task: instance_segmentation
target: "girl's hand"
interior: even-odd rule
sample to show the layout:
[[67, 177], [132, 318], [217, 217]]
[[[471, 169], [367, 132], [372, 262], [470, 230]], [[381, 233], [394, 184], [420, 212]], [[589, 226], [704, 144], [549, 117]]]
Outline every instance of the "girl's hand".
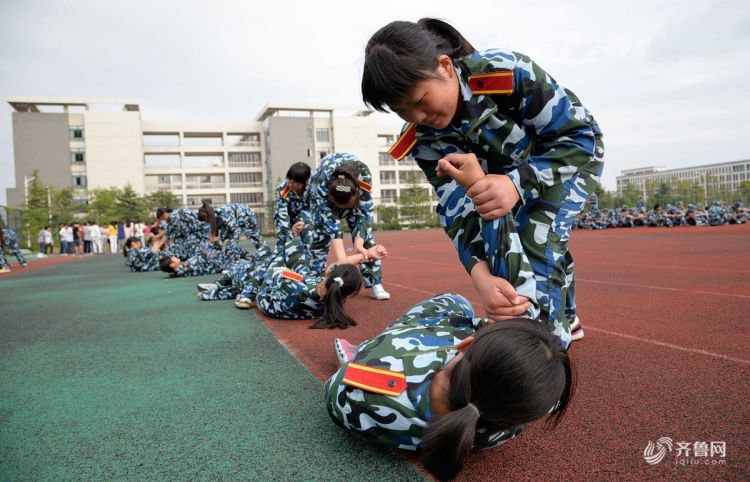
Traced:
[[450, 175], [456, 182], [467, 190], [475, 183], [486, 175], [480, 165], [476, 155], [472, 153], [464, 154], [453, 153], [447, 155], [438, 161], [436, 172], [438, 176]]
[[303, 221], [297, 221], [292, 227], [292, 231], [294, 235], [295, 236], [299, 236], [301, 232], [305, 225]]
[[368, 251], [364, 246], [364, 239], [363, 239], [358, 236], [354, 238], [354, 249], [355, 251], [363, 256], [365, 262], [369, 260], [369, 255]]
[[517, 294], [514, 288], [507, 280], [490, 274], [485, 267], [478, 270], [476, 268], [472, 272], [472, 280], [483, 301], [487, 317], [493, 321], [497, 321], [520, 316], [529, 309], [530, 303], [528, 298]]
[[484, 220], [492, 220], [497, 219], [509, 213], [521, 199], [513, 183], [507, 175], [487, 175], [473, 184], [467, 191], [467, 195], [471, 197], [477, 211]]
[[369, 259], [379, 260], [388, 255], [387, 251], [385, 247], [381, 245], [377, 245], [368, 249]]

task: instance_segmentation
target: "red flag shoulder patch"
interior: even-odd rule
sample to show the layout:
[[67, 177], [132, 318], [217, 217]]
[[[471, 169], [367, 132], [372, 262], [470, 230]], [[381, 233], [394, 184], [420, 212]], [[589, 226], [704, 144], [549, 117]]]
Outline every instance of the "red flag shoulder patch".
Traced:
[[349, 363], [346, 370], [343, 380], [345, 384], [362, 389], [366, 391], [393, 396], [398, 396], [406, 389], [407, 385], [405, 375], [401, 372], [396, 372], [354, 363]]
[[371, 192], [372, 186], [368, 183], [362, 180], [358, 180], [359, 187], [363, 190], [367, 192]]
[[399, 161], [409, 153], [416, 143], [416, 124], [410, 123], [394, 144], [389, 150], [389, 154], [397, 161]]
[[304, 277], [300, 274], [288, 269], [284, 269], [281, 274], [282, 277], [285, 278], [301, 283], [304, 282]]
[[281, 195], [282, 199], [286, 199], [290, 191], [290, 188], [287, 184], [284, 189], [281, 191]]
[[501, 94], [511, 94], [513, 91], [513, 71], [498, 71], [476, 74], [469, 76], [469, 86], [473, 93], [478, 95]]

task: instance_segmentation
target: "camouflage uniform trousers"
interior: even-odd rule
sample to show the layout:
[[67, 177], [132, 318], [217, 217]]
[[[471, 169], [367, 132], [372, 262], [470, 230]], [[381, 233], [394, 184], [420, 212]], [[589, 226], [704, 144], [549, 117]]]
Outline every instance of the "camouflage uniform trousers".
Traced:
[[258, 250], [262, 243], [262, 239], [256, 215], [250, 207], [244, 204], [234, 203], [230, 203], [216, 208], [215, 212], [217, 219], [219, 235], [220, 240], [225, 241], [231, 246], [232, 251], [243, 235], [252, 240], [254, 245]]
[[254, 301], [259, 287], [262, 283], [273, 255], [269, 246], [264, 241], [261, 246], [250, 259], [238, 259], [224, 272], [224, 277], [217, 282], [221, 288], [204, 292], [201, 297], [202, 300], [225, 300], [239, 298], [244, 298]]
[[126, 263], [131, 272], [139, 272], [156, 271], [160, 269], [159, 266], [160, 255], [153, 252], [151, 248], [146, 247], [144, 248], [128, 250], [127, 261]]
[[541, 316], [554, 328], [553, 333], [562, 339], [565, 348], [570, 344], [570, 324], [576, 316], [575, 291], [576, 286], [573, 257], [568, 248], [570, 229], [577, 215], [584, 207], [587, 199], [597, 186], [603, 169], [603, 161], [604, 149], [601, 137], [597, 137], [595, 151], [589, 168], [578, 173], [561, 183], [547, 188], [539, 197], [528, 201], [514, 212], [514, 220], [519, 229], [519, 233], [524, 250], [531, 264], [536, 282], [536, 297], [541, 310]]
[[19, 245], [16, 233], [12, 230], [8, 228], [4, 228], [3, 231], [5, 240], [3, 245], [0, 249], [0, 267], [10, 268], [10, 265], [5, 254], [6, 250], [10, 251], [17, 259], [20, 265], [25, 266], [27, 265], [27, 261], [24, 256]]
[[[323, 313], [323, 304], [315, 289], [319, 279], [310, 269], [311, 257], [303, 241], [299, 237], [289, 240], [282, 251], [277, 251], [266, 272], [255, 299], [257, 307], [265, 314], [272, 317], [284, 319], [308, 319], [320, 317]], [[284, 277], [283, 272], [290, 270], [304, 277], [300, 282]]]
[[708, 210], [708, 224], [711, 226], [720, 226], [726, 224], [726, 210], [720, 206], [711, 206]]
[[[333, 421], [338, 425], [361, 437], [389, 447], [415, 450], [421, 445], [424, 428], [436, 415], [432, 412], [430, 388], [433, 374], [449, 363], [459, 353], [455, 346], [485, 324], [484, 320], [476, 317], [470, 303], [464, 297], [454, 294], [440, 294], [423, 301], [409, 309], [377, 336], [360, 344], [351, 363], [403, 373], [407, 383], [406, 390], [397, 396], [376, 393], [349, 385], [343, 381], [348, 365], [342, 366], [325, 384], [326, 407]], [[522, 425], [499, 431], [479, 424], [473, 448], [486, 449], [503, 443], [514, 437], [527, 426]]]

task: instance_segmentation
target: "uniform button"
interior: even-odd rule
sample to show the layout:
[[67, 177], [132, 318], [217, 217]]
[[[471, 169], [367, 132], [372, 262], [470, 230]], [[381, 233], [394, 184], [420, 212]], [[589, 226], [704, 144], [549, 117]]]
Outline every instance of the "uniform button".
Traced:
[[391, 387], [391, 388], [396, 386], [396, 380], [392, 379], [388, 381], [388, 386]]

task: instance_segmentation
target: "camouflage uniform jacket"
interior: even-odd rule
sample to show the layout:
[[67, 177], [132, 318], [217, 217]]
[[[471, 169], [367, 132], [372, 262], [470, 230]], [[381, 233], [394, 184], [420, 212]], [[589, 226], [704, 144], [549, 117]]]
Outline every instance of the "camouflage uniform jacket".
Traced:
[[227, 264], [220, 244], [203, 243], [199, 252], [192, 256], [187, 261], [181, 262], [178, 270], [172, 274], [173, 277], [196, 276], [218, 273], [222, 271]]
[[[448, 364], [459, 353], [455, 346], [485, 324], [484, 320], [475, 317], [471, 304], [463, 296], [452, 294], [441, 294], [424, 301], [411, 308], [378, 336], [359, 345], [357, 355], [349, 362], [341, 367], [325, 384], [327, 410], [334, 422], [362, 437], [393, 448], [416, 450], [421, 443], [424, 427], [436, 417], [432, 410], [430, 391], [434, 374]], [[405, 374], [407, 388], [398, 396], [376, 393], [348, 385], [343, 381], [349, 363], [353, 363]], [[483, 449], [498, 445], [512, 438], [527, 426], [518, 426], [504, 431], [479, 422], [474, 448]]]
[[2, 256], [2, 265], [9, 268], [9, 265], [3, 251], [7, 250], [13, 253], [13, 254], [21, 265], [26, 266], [27, 262], [23, 254], [19, 245], [16, 233], [11, 229], [7, 228], [3, 228], [4, 240], [3, 244], [0, 247], [0, 256]]
[[304, 205], [303, 201], [304, 193], [301, 197], [294, 191], [287, 188], [287, 181], [285, 178], [277, 185], [275, 193], [276, 201], [276, 209], [273, 216], [275, 223], [277, 238], [286, 240], [291, 238], [293, 234], [291, 230], [291, 226], [303, 217], [302, 213]]
[[132, 272], [156, 271], [160, 269], [159, 266], [160, 254], [152, 251], [151, 247], [145, 247], [138, 249], [131, 249], [128, 251], [126, 264]]
[[[467, 271], [484, 258], [479, 228], [479, 215], [469, 205], [457, 205], [459, 190], [462, 203], [470, 202], [449, 176], [436, 176], [437, 161], [449, 153], [474, 153], [487, 174], [506, 174], [515, 185], [522, 203], [538, 198], [550, 187], [564, 183], [581, 172], [598, 177], [603, 164], [594, 152], [600, 147], [602, 133], [594, 118], [573, 93], [563, 87], [525, 55], [503, 50], [486, 50], [454, 61], [460, 84], [460, 105], [456, 120], [443, 130], [416, 125], [416, 143], [407, 155], [420, 166], [435, 189], [439, 200], [439, 213], [445, 230], [452, 240]], [[512, 88], [500, 93], [477, 94], [482, 84], [470, 80], [470, 75], [504, 71], [512, 81]], [[414, 125], [406, 124], [404, 132]]]
[[324, 306], [316, 288], [322, 277], [316, 275], [311, 268], [311, 258], [305, 243], [298, 237], [294, 237], [287, 242], [283, 250], [275, 252], [275, 256], [268, 266], [264, 279], [258, 290], [256, 297], [256, 304], [263, 313], [270, 316], [283, 319], [307, 319], [319, 317], [323, 314]]
[[[339, 238], [343, 237], [336, 219], [346, 219], [353, 237], [367, 238], [367, 232], [371, 225], [374, 206], [371, 193], [372, 177], [369, 168], [354, 155], [347, 153], [333, 153], [322, 159], [319, 165], [311, 176], [305, 195], [305, 203], [315, 218], [314, 223], [318, 226], [324, 226], [328, 234]], [[359, 172], [360, 191], [359, 196], [359, 203], [351, 209], [341, 209], [329, 206], [327, 199], [328, 186], [333, 172], [338, 166], [346, 166], [353, 165]]]
[[195, 211], [188, 209], [175, 209], [170, 214], [169, 220], [161, 221], [159, 226], [165, 233], [171, 243], [170, 248], [171, 253], [183, 260], [190, 258], [200, 251], [202, 243], [208, 239], [208, 227], [204, 223], [200, 222]]

